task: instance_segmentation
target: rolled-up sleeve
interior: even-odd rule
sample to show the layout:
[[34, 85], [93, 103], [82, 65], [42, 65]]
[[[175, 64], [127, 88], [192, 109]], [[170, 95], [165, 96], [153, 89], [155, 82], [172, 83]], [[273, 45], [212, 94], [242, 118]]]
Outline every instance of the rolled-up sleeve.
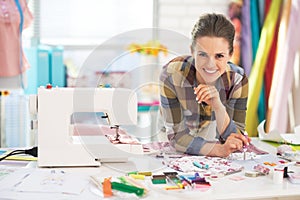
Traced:
[[200, 150], [207, 141], [201, 137], [195, 137], [191, 135], [189, 130], [185, 123], [185, 119], [183, 113], [182, 107], [179, 101], [174, 88], [172, 77], [167, 73], [166, 68], [165, 71], [161, 74], [160, 79], [160, 88], [161, 112], [165, 127], [167, 136], [172, 146], [174, 146], [177, 151], [189, 154], [200, 155]]

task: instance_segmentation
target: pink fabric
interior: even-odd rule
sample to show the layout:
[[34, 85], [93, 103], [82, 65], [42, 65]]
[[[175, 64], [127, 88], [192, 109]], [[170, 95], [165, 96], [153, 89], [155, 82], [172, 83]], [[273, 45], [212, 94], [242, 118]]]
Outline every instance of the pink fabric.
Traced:
[[143, 144], [143, 148], [145, 149], [149, 149], [151, 151], [155, 151], [160, 150], [158, 151], [165, 152], [176, 153], [176, 149], [169, 143], [171, 142], [150, 142], [152, 143]]
[[[6, 77], [19, 75], [21, 73], [20, 68], [20, 34], [19, 32], [20, 16], [19, 12], [14, 0], [1, 0], [0, 5], [0, 76]], [[23, 11], [24, 20], [23, 25], [23, 29], [29, 26], [33, 18], [33, 17], [28, 8], [25, 0], [19, 0]], [[22, 52], [23, 61], [22, 72], [24, 72], [29, 66], [28, 62]]]
[[[247, 152], [252, 152], [258, 155], [268, 154], [269, 153], [258, 148], [254, 145], [250, 143], [247, 147]], [[240, 151], [236, 151], [239, 152], [244, 152], [242, 150]]]
[[124, 129], [120, 128], [119, 129], [119, 137], [117, 141], [116, 138], [116, 129], [112, 129], [110, 126], [102, 125], [82, 124], [74, 124], [74, 129], [72, 135], [77, 136], [100, 136], [105, 135], [111, 142], [112, 143], [131, 144], [139, 144], [140, 142], [134, 137], [128, 134]]

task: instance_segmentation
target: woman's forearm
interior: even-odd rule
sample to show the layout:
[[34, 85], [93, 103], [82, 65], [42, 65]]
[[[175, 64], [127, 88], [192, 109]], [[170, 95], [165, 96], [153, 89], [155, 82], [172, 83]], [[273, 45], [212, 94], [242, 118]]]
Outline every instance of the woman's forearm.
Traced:
[[208, 143], [204, 144], [200, 151], [200, 154], [203, 155], [208, 156], [212, 156], [225, 157], [229, 155], [229, 153], [225, 152], [223, 146], [221, 144], [213, 143]]
[[224, 105], [222, 103], [222, 105], [218, 107], [219, 108], [214, 110], [215, 112], [216, 121], [217, 129], [220, 135], [222, 135], [223, 134], [225, 130], [228, 126], [230, 122], [230, 119], [228, 113], [227, 114], [226, 109]]

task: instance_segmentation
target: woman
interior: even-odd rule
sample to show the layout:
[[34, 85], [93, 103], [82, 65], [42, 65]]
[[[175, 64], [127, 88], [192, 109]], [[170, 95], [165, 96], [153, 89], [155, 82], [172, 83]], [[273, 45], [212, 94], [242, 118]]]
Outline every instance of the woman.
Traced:
[[[225, 157], [234, 151], [241, 150], [244, 145], [248, 145], [249, 141], [244, 135], [245, 127], [245, 121], [248, 87], [248, 80], [242, 68], [238, 67], [229, 61], [233, 53], [233, 42], [235, 33], [234, 26], [222, 14], [207, 14], [200, 17], [195, 25], [192, 32], [191, 56], [181, 56], [172, 60], [164, 67], [160, 76], [160, 81], [161, 111], [167, 136], [172, 145], [179, 151], [187, 154], [216, 156]], [[209, 141], [207, 138], [211, 138], [212, 133], [220, 142]]]

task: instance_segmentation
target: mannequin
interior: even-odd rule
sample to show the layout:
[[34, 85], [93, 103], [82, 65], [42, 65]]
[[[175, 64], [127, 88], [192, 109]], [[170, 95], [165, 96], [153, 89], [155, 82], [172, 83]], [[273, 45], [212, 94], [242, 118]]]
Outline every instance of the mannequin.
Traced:
[[29, 64], [27, 60], [24, 55], [22, 47], [22, 30], [28, 27], [32, 21], [33, 17], [27, 6], [26, 0], [0, 0], [0, 90], [5, 89], [14, 89], [21, 88], [24, 83], [26, 82], [26, 78], [24, 73], [27, 68], [29, 68]]

